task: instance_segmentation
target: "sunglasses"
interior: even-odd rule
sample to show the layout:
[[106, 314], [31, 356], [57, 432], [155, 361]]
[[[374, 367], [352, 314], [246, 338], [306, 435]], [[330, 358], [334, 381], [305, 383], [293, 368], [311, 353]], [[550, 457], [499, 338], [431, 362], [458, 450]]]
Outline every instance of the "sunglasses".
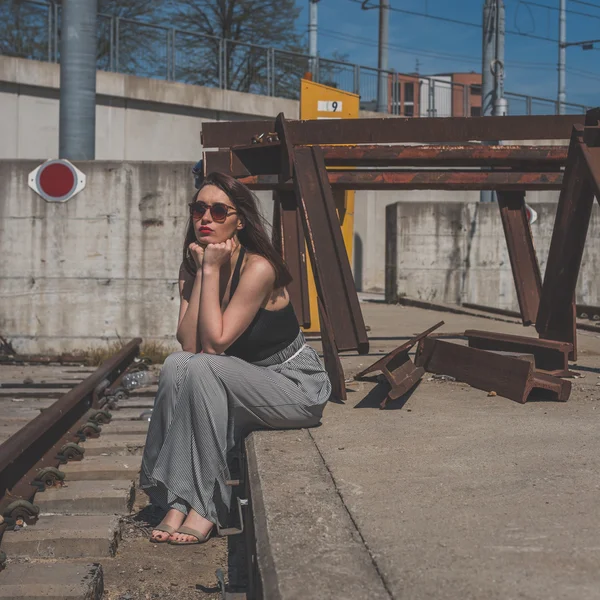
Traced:
[[207, 210], [209, 210], [211, 215], [212, 220], [218, 223], [223, 223], [229, 215], [237, 212], [236, 210], [226, 204], [217, 202], [211, 205], [209, 205], [204, 202], [193, 202], [189, 204], [191, 218], [196, 221], [203, 218]]

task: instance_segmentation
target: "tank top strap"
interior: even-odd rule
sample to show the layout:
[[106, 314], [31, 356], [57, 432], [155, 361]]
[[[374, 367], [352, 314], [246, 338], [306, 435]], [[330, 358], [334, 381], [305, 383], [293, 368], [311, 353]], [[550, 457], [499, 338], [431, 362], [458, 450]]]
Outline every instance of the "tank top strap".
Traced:
[[230, 297], [232, 297], [236, 290], [238, 286], [239, 282], [241, 269], [243, 261], [245, 254], [245, 248], [241, 245], [239, 254], [238, 259], [235, 266], [234, 271], [232, 278], [230, 292]]

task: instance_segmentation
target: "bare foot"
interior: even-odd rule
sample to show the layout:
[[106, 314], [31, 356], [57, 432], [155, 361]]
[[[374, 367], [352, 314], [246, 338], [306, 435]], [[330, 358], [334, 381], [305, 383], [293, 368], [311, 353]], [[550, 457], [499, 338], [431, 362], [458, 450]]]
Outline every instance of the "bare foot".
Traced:
[[[200, 515], [192, 509], [189, 513], [183, 524], [184, 526], [189, 527], [200, 532], [205, 536], [207, 536], [213, 527], [213, 523]], [[170, 540], [181, 542], [194, 542], [196, 538], [190, 535], [179, 533], [175, 533], [170, 538]]]
[[[176, 530], [181, 526], [185, 518], [185, 514], [175, 509], [170, 509], [161, 522], [161, 525], [168, 525]], [[165, 532], [154, 529], [151, 534], [150, 541], [157, 542], [165, 542], [169, 539], [170, 533]]]

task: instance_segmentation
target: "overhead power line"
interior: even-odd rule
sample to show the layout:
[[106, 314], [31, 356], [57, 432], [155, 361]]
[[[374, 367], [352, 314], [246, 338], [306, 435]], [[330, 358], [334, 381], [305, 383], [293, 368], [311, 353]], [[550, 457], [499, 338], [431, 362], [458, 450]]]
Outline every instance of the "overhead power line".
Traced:
[[[551, 6], [533, 1], [527, 0], [519, 0], [520, 4], [542, 8], [558, 12], [560, 8], [555, 6]], [[565, 12], [569, 14], [577, 15], [600, 20], [600, 15], [596, 15], [594, 14], [577, 11], [568, 8]], [[597, 7], [600, 8], [600, 6]]]
[[588, 2], [581, 0], [570, 0], [573, 2], [582, 5], [593, 7], [599, 9], [600, 9], [600, 5]]
[[[467, 26], [474, 28], [481, 29], [483, 25], [473, 22], [460, 20], [447, 17], [443, 17], [439, 15], [433, 15], [427, 12], [421, 12], [405, 9], [401, 9], [390, 5], [389, 10], [394, 12], [427, 18], [443, 22]], [[515, 35], [528, 38], [557, 43], [557, 39], [518, 31], [514, 30], [506, 29], [506, 34]], [[347, 0], [353, 3], [370, 8], [375, 8], [375, 6], [370, 6], [366, 3], [370, 0], [361, 1], [363, 0]]]
[[[471, 55], [467, 55], [444, 52], [438, 52], [389, 43], [386, 45], [390, 50], [400, 54], [406, 54], [452, 61], [458, 60], [479, 65], [481, 61]], [[556, 71], [556, 64], [544, 62], [512, 61], [506, 61], [510, 68], [522, 70], [535, 70]], [[340, 41], [349, 42], [349, 36], [326, 28], [320, 28], [319, 31], [322, 36]], [[567, 68], [567, 72], [582, 77], [592, 80], [600, 80], [600, 74], [582, 70]], [[374, 47], [378, 46], [377, 41], [370, 38], [360, 36], [352, 35], [352, 39], [364, 46]]]

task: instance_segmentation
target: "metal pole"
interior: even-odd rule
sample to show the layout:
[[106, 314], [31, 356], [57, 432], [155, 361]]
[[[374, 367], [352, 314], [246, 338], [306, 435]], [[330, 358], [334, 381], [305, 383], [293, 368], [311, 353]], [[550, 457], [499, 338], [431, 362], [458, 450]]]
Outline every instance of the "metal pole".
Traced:
[[[492, 116], [494, 111], [494, 92], [495, 84], [494, 77], [492, 73], [495, 63], [494, 62], [496, 50], [496, 27], [497, 23], [496, 6], [496, 0], [485, 0], [483, 10], [483, 34], [482, 57], [482, 116]], [[493, 193], [489, 190], [482, 190], [480, 193], [480, 202], [493, 202]]]
[[497, 0], [497, 25], [495, 51], [494, 70], [494, 116], [506, 116], [508, 107], [506, 99], [504, 97], [504, 74], [505, 42], [505, 9], [503, 0]]
[[62, 4], [62, 23], [60, 73], [59, 149], [59, 157], [75, 160], [93, 160], [95, 156], [96, 88], [96, 61], [97, 33], [96, 28], [97, 0], [64, 0]]
[[317, 34], [318, 12], [317, 4], [319, 0], [309, 0], [309, 23], [308, 27], [309, 41], [309, 69], [315, 82], [317, 77], [315, 60], [317, 56]]
[[558, 114], [565, 114], [566, 90], [566, 75], [565, 71], [566, 55], [566, 0], [560, 0], [559, 21], [559, 44], [558, 67]]
[[354, 64], [354, 72], [353, 83], [354, 93], [358, 95], [360, 95], [360, 67], [358, 64]]
[[493, 65], [495, 50], [495, 27], [496, 23], [495, 6], [495, 0], [485, 0], [483, 11], [483, 35], [482, 58], [482, 116], [491, 116], [493, 112], [494, 81], [491, 70]]
[[377, 112], [388, 113], [388, 53], [389, 31], [389, 0], [380, 0], [379, 7], [379, 37], [378, 60], [378, 75]]

